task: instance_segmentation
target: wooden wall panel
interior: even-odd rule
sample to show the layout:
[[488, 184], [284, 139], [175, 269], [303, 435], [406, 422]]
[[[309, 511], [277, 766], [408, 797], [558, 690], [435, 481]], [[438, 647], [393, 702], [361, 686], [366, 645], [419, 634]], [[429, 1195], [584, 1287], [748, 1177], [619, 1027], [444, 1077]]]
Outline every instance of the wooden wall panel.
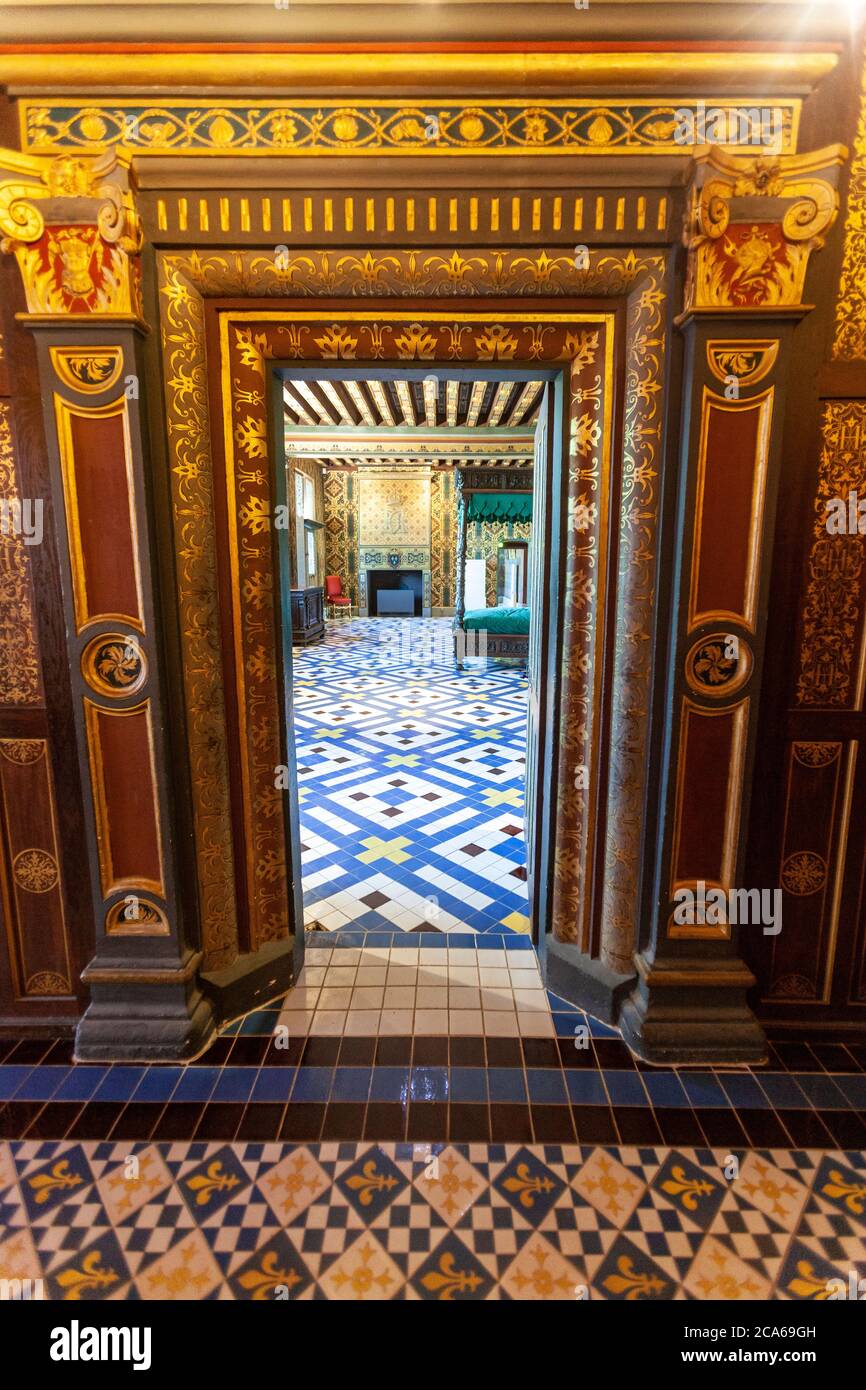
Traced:
[[689, 610], [689, 626], [729, 617], [754, 631], [758, 570], [758, 545], [761, 536], [770, 424], [773, 406], [773, 388], [747, 401], [727, 401], [705, 387], [696, 504], [696, 529]]
[[58, 853], [55, 800], [46, 739], [0, 739], [0, 859], [9, 955], [18, 996], [59, 996], [72, 994], [70, 958]]
[[130, 709], [104, 709], [85, 699], [85, 716], [91, 765], [103, 897], [124, 889], [146, 888], [162, 897], [165, 893], [163, 860], [155, 795], [157, 784], [150, 705], [148, 700]]
[[91, 622], [106, 618], [122, 620], [143, 632], [142, 604], [134, 507], [136, 500], [131, 459], [127, 402], [123, 396], [105, 406], [92, 408], [71, 404], [57, 395], [55, 399], [66, 505], [76, 620], [79, 632]]

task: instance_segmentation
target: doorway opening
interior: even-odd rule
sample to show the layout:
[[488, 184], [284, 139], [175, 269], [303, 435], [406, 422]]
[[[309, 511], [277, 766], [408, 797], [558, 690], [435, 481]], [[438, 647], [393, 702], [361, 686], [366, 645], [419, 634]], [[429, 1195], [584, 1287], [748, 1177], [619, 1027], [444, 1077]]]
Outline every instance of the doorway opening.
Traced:
[[[278, 366], [277, 471], [288, 502], [288, 522], [279, 541], [284, 651], [291, 647], [291, 666], [285, 675], [287, 747], [294, 746], [304, 922], [307, 931], [357, 933], [359, 944], [373, 944], [376, 933], [532, 934], [539, 921], [527, 851], [543, 839], [526, 820], [543, 813], [526, 777], [539, 776], [538, 729], [527, 720], [534, 681], [536, 710], [546, 669], [550, 549], [536, 543], [538, 454], [554, 373], [504, 367], [326, 367]], [[533, 590], [546, 596], [535, 618]]]

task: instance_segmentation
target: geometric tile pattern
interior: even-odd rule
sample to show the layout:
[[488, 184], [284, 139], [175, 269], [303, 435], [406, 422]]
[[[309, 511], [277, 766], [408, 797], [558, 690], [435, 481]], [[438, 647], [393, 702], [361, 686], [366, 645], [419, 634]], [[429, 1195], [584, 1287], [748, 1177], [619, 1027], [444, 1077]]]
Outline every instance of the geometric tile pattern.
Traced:
[[496, 662], [461, 671], [455, 669], [450, 619], [358, 620], [328, 624], [323, 643], [293, 652], [293, 701], [300, 807], [305, 921], [308, 927], [467, 933], [528, 931], [523, 805], [524, 800], [527, 681], [523, 670]]
[[41, 1279], [43, 1297], [57, 1301], [128, 1299], [409, 1301], [550, 1300], [827, 1300], [866, 1279], [866, 1154], [801, 1150], [729, 1151], [690, 1147], [500, 1144], [321, 1143], [317, 1144], [207, 1143], [118, 1144], [24, 1142], [0, 1145], [0, 1279]]

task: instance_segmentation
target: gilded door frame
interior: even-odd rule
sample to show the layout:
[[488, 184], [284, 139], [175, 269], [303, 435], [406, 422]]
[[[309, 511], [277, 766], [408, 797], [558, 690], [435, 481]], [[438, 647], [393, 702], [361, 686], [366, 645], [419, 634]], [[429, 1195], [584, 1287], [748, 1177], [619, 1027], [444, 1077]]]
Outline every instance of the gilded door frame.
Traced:
[[[238, 951], [226, 728], [213, 513], [214, 484], [205, 336], [206, 300], [233, 300], [231, 318], [288, 320], [306, 313], [314, 319], [375, 324], [386, 314], [407, 324], [473, 318], [502, 334], [511, 320], [536, 324], [535, 346], [521, 363], [544, 360], [543, 321], [578, 322], [589, 300], [608, 300], [600, 316], [623, 305], [624, 389], [620, 408], [624, 444], [611, 534], [617, 572], [612, 717], [621, 727], [610, 731], [612, 798], [605, 814], [605, 831], [621, 868], [628, 850], [638, 870], [645, 778], [635, 774], [635, 748], [645, 770], [655, 584], [655, 540], [658, 509], [665, 330], [666, 257], [641, 252], [592, 249], [587, 269], [561, 253], [473, 250], [446, 255], [415, 252], [300, 253], [280, 268], [262, 253], [213, 250], [158, 254], [167, 416], [188, 740], [193, 789], [196, 853], [205, 963], [213, 969], [231, 963]], [[587, 566], [607, 570], [607, 556], [599, 566], [598, 510], [593, 500], [604, 472], [599, 449], [570, 467], [569, 510], [584, 506], [592, 516], [584, 544], [568, 548], [565, 579], [562, 696], [559, 769], [561, 795], [552, 914], [555, 933], [589, 951], [593, 946], [585, 868], [590, 823], [599, 810], [576, 781], [574, 768], [598, 761], [598, 730], [592, 729], [592, 705], [579, 673], [591, 669], [596, 630], [579, 597]], [[629, 905], [615, 917], [618, 930], [634, 935], [638, 890], [635, 876], [606, 877], [605, 890], [629, 896]], [[340, 360], [339, 336], [322, 335], [321, 360]], [[642, 697], [628, 702], [615, 698], [616, 684], [628, 678]], [[494, 362], [503, 356], [503, 345], [494, 338], [474, 360]], [[586, 438], [587, 421], [572, 416], [572, 442]], [[280, 311], [251, 306], [274, 296], [284, 300]], [[442, 313], [440, 303], [460, 298], [460, 313]], [[408, 312], [398, 301], [417, 297], [428, 302]], [[307, 308], [311, 297], [329, 300], [323, 309]], [[496, 298], [496, 310], [483, 311], [483, 298]], [[543, 312], [528, 300], [556, 301]], [[584, 417], [592, 397], [581, 394]]]

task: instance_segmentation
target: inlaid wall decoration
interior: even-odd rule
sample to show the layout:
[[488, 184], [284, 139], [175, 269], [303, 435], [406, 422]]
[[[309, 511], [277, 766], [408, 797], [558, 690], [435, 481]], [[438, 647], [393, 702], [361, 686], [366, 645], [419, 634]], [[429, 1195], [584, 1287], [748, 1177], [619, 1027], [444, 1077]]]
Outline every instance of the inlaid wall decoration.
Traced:
[[866, 500], [866, 400], [824, 401], [821, 418], [821, 449], [801, 627], [799, 665], [796, 693], [796, 705], [807, 707], [862, 708], [864, 692], [864, 599], [866, 592], [863, 537], [858, 533], [829, 534], [827, 527], [828, 501], [842, 498], [847, 512], [850, 496]]
[[7, 936], [16, 992], [25, 996], [64, 996], [73, 992], [58, 843], [55, 795], [47, 741], [41, 738], [1, 738], [0, 743], [0, 880], [7, 882]]
[[[701, 103], [680, 97], [675, 105], [655, 101], [579, 98], [571, 96], [528, 105], [523, 99], [505, 98], [491, 102], [479, 97], [471, 103], [440, 99], [421, 105], [394, 99], [343, 106], [319, 99], [224, 101], [209, 106], [207, 102], [176, 99], [162, 103], [92, 99], [83, 107], [73, 102], [24, 98], [21, 103], [23, 148], [36, 152], [65, 149], [93, 152], [121, 142], [148, 153], [257, 155], [266, 152], [281, 155], [479, 155], [527, 153], [531, 155], [572, 154], [583, 149], [596, 153], [678, 154], [702, 144]], [[777, 140], [785, 153], [796, 149], [801, 100], [774, 96], [773, 107], [778, 114]], [[739, 128], [744, 108], [720, 97], [715, 106]], [[750, 144], [759, 130], [761, 119], [757, 107], [746, 138]], [[425, 55], [424, 82], [429, 81], [430, 55]], [[677, 118], [680, 111], [688, 113], [691, 124]]]
[[850, 809], [850, 783], [856, 758], [856, 747], [836, 741], [803, 741], [788, 745], [785, 784], [785, 820], [778, 867], [778, 882], [783, 894], [783, 931], [770, 943], [769, 972], [763, 988], [768, 999], [790, 999], [813, 1004], [829, 1000], [839, 928], [838, 854], [847, 834], [847, 814]]
[[[24, 535], [9, 525], [0, 528], [0, 660], [0, 705], [33, 706], [40, 704], [42, 699], [41, 677], [35, 627], [35, 616], [28, 550]], [[21, 507], [21, 490], [16, 471], [11, 405], [8, 401], [0, 401], [0, 506], [14, 519], [16, 509]]]

